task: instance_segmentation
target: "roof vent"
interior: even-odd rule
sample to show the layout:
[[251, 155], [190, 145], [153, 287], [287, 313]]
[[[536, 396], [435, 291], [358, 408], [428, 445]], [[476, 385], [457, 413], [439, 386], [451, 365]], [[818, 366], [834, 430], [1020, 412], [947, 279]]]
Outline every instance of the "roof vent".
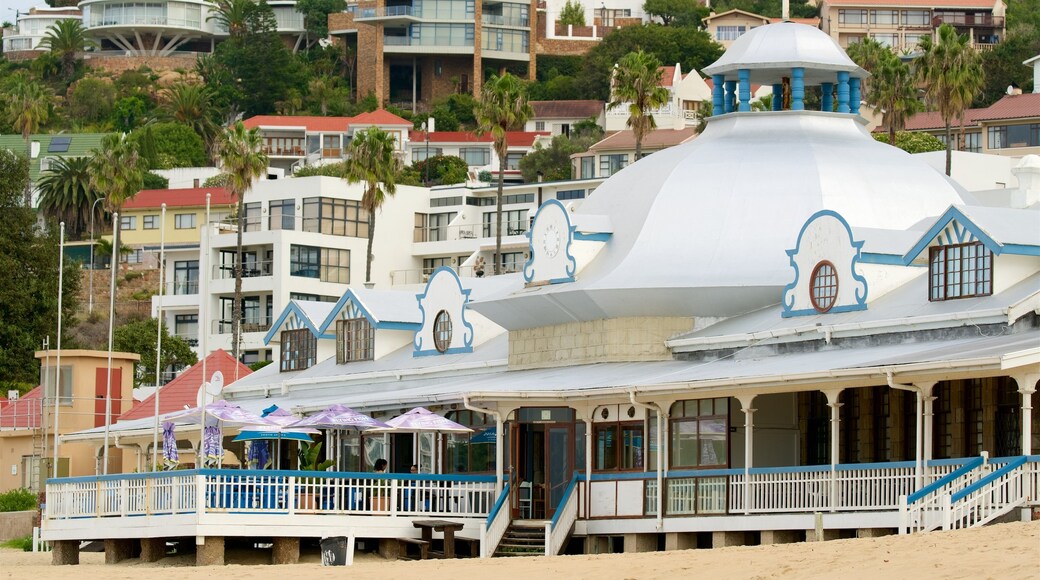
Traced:
[[8, 390], [7, 395], [7, 399], [11, 401], [16, 401], [19, 397], [19, 392], [16, 390]]

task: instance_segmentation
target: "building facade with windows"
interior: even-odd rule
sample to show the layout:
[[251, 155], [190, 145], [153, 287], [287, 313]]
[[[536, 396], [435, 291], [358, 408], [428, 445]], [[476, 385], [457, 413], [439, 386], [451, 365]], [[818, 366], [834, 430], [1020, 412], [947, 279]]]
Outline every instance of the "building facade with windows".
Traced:
[[[76, 158], [92, 155], [93, 150], [99, 148], [104, 134], [98, 133], [73, 133], [56, 135], [46, 134], [35, 134], [30, 136], [28, 146], [29, 150], [30, 170], [29, 178], [33, 191], [33, 206], [38, 207], [38, 193], [36, 185], [42, 174], [48, 170], [53, 162], [60, 158]], [[24, 156], [27, 151], [27, 143], [19, 133], [9, 135], [0, 135], [0, 149], [8, 149]]]
[[570, 135], [571, 130], [576, 124], [586, 121], [591, 121], [601, 127], [605, 127], [605, 105], [604, 101], [588, 100], [575, 100], [573, 101], [533, 101], [529, 103], [533, 111], [531, 118], [525, 123], [525, 131], [543, 132], [548, 131], [552, 137], [559, 135]]
[[4, 28], [3, 33], [2, 50], [5, 55], [26, 51], [42, 51], [47, 49], [40, 46], [47, 34], [48, 30], [58, 22], [64, 20], [81, 20], [82, 16], [78, 9], [71, 7], [61, 7], [57, 8], [45, 7], [34, 7], [24, 14], [18, 13], [13, 26]]
[[1006, 8], [1003, 0], [970, 0], [945, 3], [941, 1], [927, 0], [916, 0], [896, 2], [888, 0], [824, 0], [820, 3], [821, 29], [845, 47], [864, 38], [872, 38], [896, 51], [916, 51], [918, 44], [922, 38], [932, 36], [937, 28], [943, 24], [948, 24], [969, 37], [972, 46], [984, 48], [994, 45], [1004, 37]]
[[[284, 505], [247, 504], [247, 513], [235, 513], [234, 498], [206, 500], [206, 493], [240, 474], [176, 473], [228, 536], [274, 535], [291, 525], [296, 535], [320, 537], [334, 521], [361, 538], [415, 537], [414, 521], [434, 514], [450, 517], [479, 540], [481, 556], [492, 557], [504, 538], [525, 525], [546, 530], [537, 554], [610, 551], [620, 535], [626, 550], [788, 542], [980, 526], [1009, 514], [1019, 518], [1038, 504], [1040, 418], [1033, 405], [1040, 376], [1040, 231], [1040, 159], [1027, 156], [1017, 168], [1019, 187], [972, 194], [916, 158], [870, 138], [849, 90], [866, 76], [832, 39], [810, 26], [781, 22], [744, 34], [707, 72], [714, 76], [713, 114], [699, 138], [641, 159], [612, 175], [579, 207], [544, 199], [524, 236], [529, 254], [520, 273], [482, 278], [439, 267], [416, 289], [349, 289], [332, 305], [290, 303], [264, 339], [278, 348], [280, 364], [261, 369], [225, 390], [225, 399], [255, 413], [273, 404], [306, 415], [339, 403], [386, 420], [418, 405], [469, 426], [474, 432], [455, 435], [368, 432], [343, 438], [341, 473], [260, 473], [290, 492]], [[52, 483], [44, 539], [73, 541], [113, 537], [134, 515], [102, 518], [63, 498], [79, 490], [79, 480]], [[391, 482], [390, 505], [300, 499], [323, 488], [369, 489], [383, 477]], [[770, 111], [751, 111], [750, 84], [779, 84], [792, 79], [792, 99]], [[417, 506], [404, 492], [426, 480], [470, 487], [438, 504]], [[837, 83], [838, 103], [807, 111], [803, 88]], [[389, 475], [366, 475], [377, 458], [390, 459]], [[426, 465], [437, 477], [408, 475], [411, 464]], [[145, 435], [140, 425], [124, 425], [126, 441]], [[147, 537], [170, 536], [156, 525]]]
[[[669, 96], [667, 102], [659, 108], [649, 111], [659, 129], [678, 129], [695, 126], [699, 123], [698, 109], [702, 103], [711, 101], [711, 88], [704, 78], [696, 71], [692, 70], [684, 75], [678, 62], [673, 66], [662, 66], [660, 85], [668, 90]], [[605, 129], [609, 132], [626, 130], [629, 113], [628, 104], [623, 103], [615, 107], [608, 107], [605, 112]]]
[[[489, 172], [495, 181], [500, 169], [499, 157], [494, 149], [491, 135], [478, 136], [471, 132], [459, 131], [437, 131], [429, 132], [412, 130], [406, 146], [404, 164], [411, 164], [439, 155], [460, 157], [469, 166], [470, 181], [476, 181], [481, 172]], [[519, 161], [540, 143], [546, 147], [549, 143], [549, 133], [545, 131], [512, 131], [506, 133], [507, 149], [506, 167], [504, 177], [507, 182], [517, 182], [522, 181], [519, 169]]]
[[[989, 107], [965, 110], [962, 121], [958, 118], [951, 129], [955, 150], [1015, 157], [1040, 153], [1040, 95], [1033, 93], [1007, 95]], [[945, 142], [945, 125], [938, 112], [917, 113], [906, 121], [905, 130], [928, 133]]]
[[[767, 24], [781, 22], [782, 18], [771, 18], [737, 9], [734, 9], [720, 13], [713, 13], [703, 19], [704, 27], [713, 40], [726, 48], [730, 47], [735, 40], [750, 30]], [[795, 18], [786, 20], [816, 27], [820, 25], [820, 18]]]

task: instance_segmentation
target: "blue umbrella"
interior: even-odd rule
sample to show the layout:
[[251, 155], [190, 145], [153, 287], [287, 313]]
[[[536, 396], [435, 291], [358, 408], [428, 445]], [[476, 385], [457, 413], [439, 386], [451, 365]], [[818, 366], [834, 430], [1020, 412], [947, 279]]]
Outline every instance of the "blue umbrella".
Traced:
[[310, 442], [313, 441], [308, 433], [278, 430], [265, 430], [263, 431], [249, 430], [241, 432], [232, 440], [236, 442], [243, 441], [286, 440]]

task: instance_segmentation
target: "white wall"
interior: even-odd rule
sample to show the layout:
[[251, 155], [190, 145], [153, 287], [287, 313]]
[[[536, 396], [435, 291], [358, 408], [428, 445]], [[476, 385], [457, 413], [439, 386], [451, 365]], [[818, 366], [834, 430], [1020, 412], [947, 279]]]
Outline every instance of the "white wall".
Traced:
[[[195, 168], [156, 169], [151, 172], [169, 179], [169, 189], [184, 189], [197, 187], [201, 187], [206, 180], [221, 173], [217, 167], [197, 167]], [[195, 180], [198, 180], [198, 186], [195, 185]]]

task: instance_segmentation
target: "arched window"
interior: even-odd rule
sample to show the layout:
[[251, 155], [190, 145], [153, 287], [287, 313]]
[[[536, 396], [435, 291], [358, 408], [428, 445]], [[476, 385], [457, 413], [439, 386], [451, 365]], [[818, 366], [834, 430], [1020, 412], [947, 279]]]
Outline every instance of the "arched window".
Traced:
[[835, 267], [829, 261], [821, 261], [813, 271], [810, 280], [810, 296], [813, 307], [820, 313], [828, 312], [835, 304], [838, 291], [838, 279]]
[[451, 345], [452, 335], [452, 322], [450, 316], [447, 311], [441, 310], [436, 316], [434, 322], [434, 345], [437, 351], [441, 353], [445, 353]]

